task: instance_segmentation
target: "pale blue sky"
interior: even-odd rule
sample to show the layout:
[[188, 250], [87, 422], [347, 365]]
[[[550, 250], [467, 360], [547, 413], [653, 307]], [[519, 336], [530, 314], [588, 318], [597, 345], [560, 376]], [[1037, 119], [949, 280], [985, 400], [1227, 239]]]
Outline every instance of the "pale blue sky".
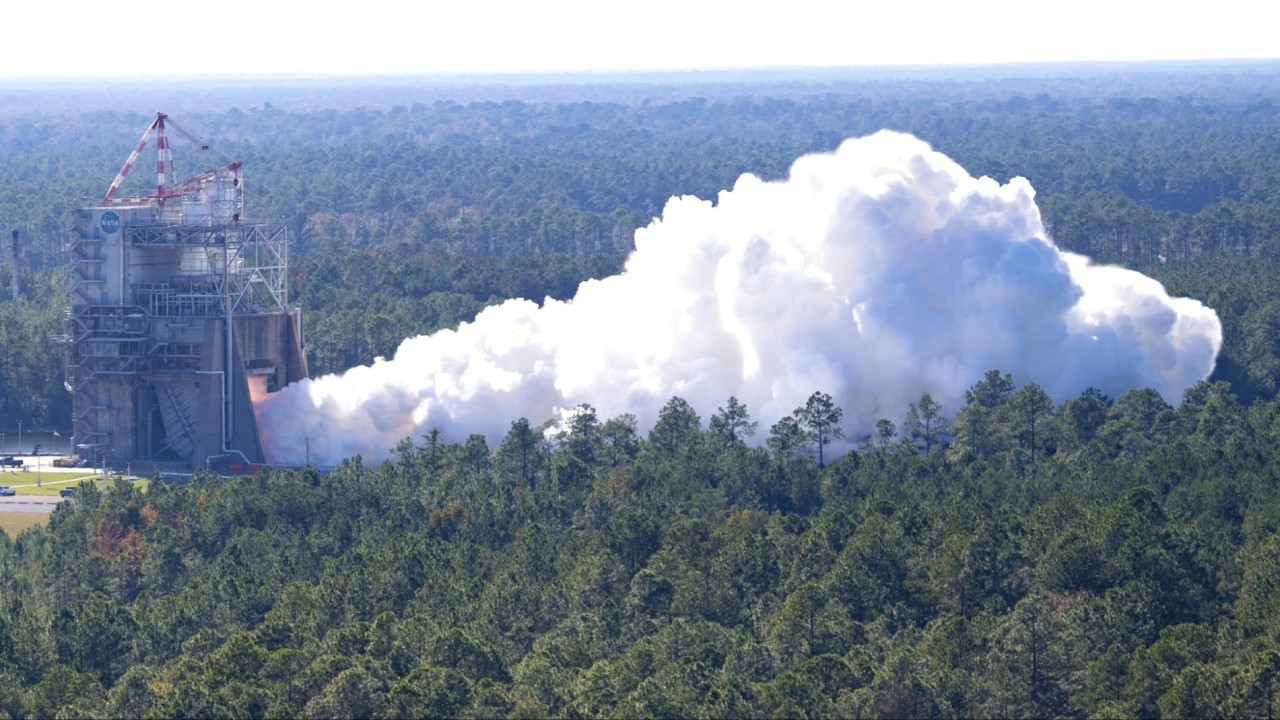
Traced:
[[0, 77], [115, 77], [313, 74], [317, 75], [591, 71], [925, 64], [973, 64], [1087, 60], [1251, 59], [1280, 57], [1275, 29], [1280, 13], [1260, 0], [1218, 0], [1198, 3], [1077, 0], [1073, 2], [896, 0], [882, 3], [794, 0], [760, 3], [743, 1], [649, 0], [618, 2], [570, 0], [454, 0], [448, 3], [378, 0], [300, 3], [265, 0], [214, 0], [145, 4], [50, 0], [8, 4], [0, 13]]

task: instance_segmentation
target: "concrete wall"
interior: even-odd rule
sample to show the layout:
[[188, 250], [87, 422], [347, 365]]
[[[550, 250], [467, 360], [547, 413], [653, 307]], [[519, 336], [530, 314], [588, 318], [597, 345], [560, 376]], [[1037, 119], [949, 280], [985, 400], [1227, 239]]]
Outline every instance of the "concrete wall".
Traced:
[[253, 369], [261, 369], [270, 366], [275, 372], [275, 381], [277, 389], [308, 376], [306, 360], [303, 349], [298, 317], [292, 313], [236, 317], [235, 324], [237, 345], [246, 367]]
[[[192, 458], [192, 463], [201, 467], [207, 458], [223, 455], [225, 451], [239, 451], [249, 463], [261, 463], [263, 458], [245, 372], [245, 364], [237, 342], [233, 346], [230, 368], [226, 365], [225, 319], [206, 319], [201, 364], [199, 398], [202, 411], [197, 419], [196, 457]], [[226, 449], [222, 447], [226, 411], [229, 412], [229, 431]], [[229, 382], [230, 396], [229, 408], [224, 408], [223, 381]]]
[[249, 373], [265, 375], [268, 370], [275, 375], [278, 388], [306, 377], [307, 367], [296, 319], [291, 313], [235, 317], [233, 321], [234, 342], [230, 368], [226, 367], [225, 319], [205, 319], [202, 349], [199, 397], [202, 410], [197, 421], [196, 456], [192, 464], [202, 465], [207, 457], [222, 455], [223, 411], [223, 372], [230, 384], [230, 434], [227, 440], [227, 449], [242, 454], [248, 463], [260, 463], [264, 461], [248, 383]]

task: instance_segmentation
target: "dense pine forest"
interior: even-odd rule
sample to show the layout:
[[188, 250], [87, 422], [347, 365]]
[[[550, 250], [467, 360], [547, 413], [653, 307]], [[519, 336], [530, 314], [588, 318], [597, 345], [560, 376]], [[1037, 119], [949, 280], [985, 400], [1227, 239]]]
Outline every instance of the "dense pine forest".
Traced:
[[[1019, 73], [778, 78], [463, 88], [432, 85], [222, 90], [184, 97], [179, 121], [246, 168], [250, 209], [291, 227], [292, 300], [304, 308], [313, 373], [336, 371], [391, 354], [403, 337], [453, 326], [505, 297], [571, 297], [580, 280], [617, 273], [640, 228], [675, 194], [712, 198], [744, 172], [777, 179], [796, 157], [884, 127], [915, 133], [977, 175], [1028, 177], [1058, 245], [1145, 272], [1218, 311], [1226, 338], [1216, 372], [1173, 405], [1148, 388], [1108, 397], [1090, 388], [1056, 407], [1040, 387], [996, 369], [973, 379], [963, 407], [941, 407], [926, 395], [903, 417], [882, 419], [873, 438], [840, 438], [840, 410], [819, 392], [783, 422], [762, 428], [734, 397], [707, 418], [673, 397], [648, 434], [630, 416], [600, 417], [587, 405], [559, 432], [516, 417], [496, 448], [477, 435], [453, 445], [434, 432], [406, 440], [378, 467], [353, 457], [331, 472], [278, 470], [228, 480], [199, 474], [184, 484], [84, 486], [40, 527], [0, 542], [0, 712], [15, 717], [1218, 717], [1273, 717], [1280, 702], [1280, 294], [1280, 65], [1220, 65], [1045, 68]], [[53, 334], [64, 302], [64, 209], [100, 196], [151, 115], [146, 110], [103, 112], [88, 89], [0, 88], [1, 225], [22, 231], [21, 298], [0, 300], [0, 423], [64, 429], [70, 412]]]
[[766, 443], [752, 448], [750, 411], [729, 400], [714, 417], [700, 418], [676, 397], [648, 437], [639, 437], [628, 417], [601, 419], [587, 408], [554, 440], [519, 419], [494, 453], [479, 435], [458, 446], [428, 437], [400, 445], [396, 460], [369, 468], [354, 458], [330, 473], [278, 471], [229, 480], [199, 476], [184, 486], [154, 482], [144, 494], [123, 481], [103, 494], [87, 486], [43, 528], [0, 543], [5, 582], [0, 629], [0, 708], [16, 717], [574, 717], [1271, 716], [1280, 684], [1277, 590], [1280, 586], [1279, 405], [1265, 400], [1244, 409], [1223, 383], [1196, 386], [1176, 410], [1145, 389], [1109, 399], [1090, 392], [1052, 409], [1036, 389], [994, 371], [973, 387], [970, 402], [949, 422], [923, 397], [898, 431], [886, 421], [876, 442], [821, 468], [810, 413], [760, 433]]

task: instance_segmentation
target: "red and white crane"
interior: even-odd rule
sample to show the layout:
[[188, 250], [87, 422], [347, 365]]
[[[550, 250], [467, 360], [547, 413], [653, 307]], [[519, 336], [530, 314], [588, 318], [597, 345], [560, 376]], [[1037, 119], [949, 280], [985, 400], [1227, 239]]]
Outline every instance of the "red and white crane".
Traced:
[[[162, 112], [157, 112], [156, 118], [147, 128], [108, 188], [103, 200], [103, 204], [163, 203], [165, 199], [179, 197], [195, 191], [205, 183], [224, 173], [237, 173], [242, 164], [239, 160], [186, 179], [181, 185], [177, 185], [172, 156], [166, 131], [166, 124], [203, 152], [210, 150], [210, 146], [184, 129]], [[156, 137], [157, 165], [157, 179], [154, 193], [143, 196], [114, 197], [116, 192], [137, 161], [153, 132]]]

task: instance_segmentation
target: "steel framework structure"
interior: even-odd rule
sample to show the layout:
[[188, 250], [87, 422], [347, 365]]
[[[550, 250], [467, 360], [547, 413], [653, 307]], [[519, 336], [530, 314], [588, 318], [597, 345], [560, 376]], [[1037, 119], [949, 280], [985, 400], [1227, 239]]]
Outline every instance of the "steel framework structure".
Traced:
[[[75, 444], [83, 461], [166, 459], [198, 462], [197, 451], [208, 449], [198, 436], [202, 410], [199, 391], [219, 375], [221, 386], [211, 390], [222, 402], [220, 451], [229, 452], [236, 378], [245, 379], [238, 373], [233, 328], [240, 317], [288, 314], [288, 233], [284, 227], [242, 219], [243, 189], [238, 161], [171, 185], [172, 162], [163, 128], [167, 117], [160, 112], [113, 181], [101, 205], [74, 210], [69, 232], [69, 303], [60, 337], [66, 346], [65, 385], [73, 396], [72, 424]], [[115, 193], [152, 133], [157, 136], [158, 176], [156, 191], [148, 196], [116, 197]]]

